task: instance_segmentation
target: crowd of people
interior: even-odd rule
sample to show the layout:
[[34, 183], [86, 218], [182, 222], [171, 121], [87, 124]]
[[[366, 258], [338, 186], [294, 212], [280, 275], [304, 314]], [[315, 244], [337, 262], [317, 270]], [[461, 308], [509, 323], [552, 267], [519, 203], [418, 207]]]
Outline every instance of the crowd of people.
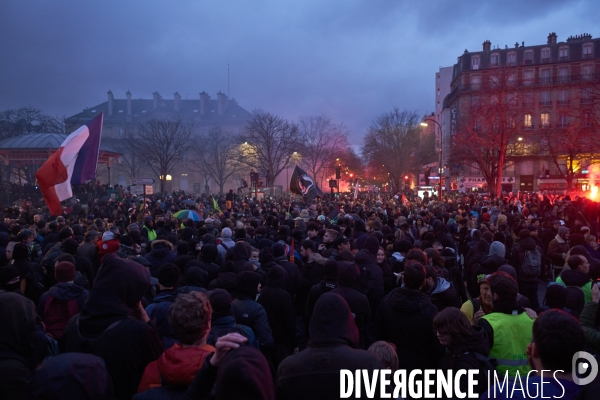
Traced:
[[[593, 399], [600, 389], [596, 381], [585, 387], [573, 383], [571, 358], [577, 351], [600, 352], [599, 310], [600, 251], [598, 247], [598, 205], [588, 199], [542, 193], [492, 197], [475, 194], [455, 194], [440, 201], [405, 193], [317, 199], [310, 204], [288, 197], [260, 200], [232, 195], [226, 198], [195, 197], [179, 193], [163, 198], [125, 195], [122, 199], [65, 204], [63, 216], [50, 216], [46, 207], [26, 202], [1, 209], [0, 218], [0, 399], [109, 399], [335, 399], [340, 397], [340, 370], [445, 370], [475, 369], [481, 372], [475, 390], [483, 398], [495, 398], [486, 375], [493, 371], [510, 377], [509, 385], [515, 385], [533, 369], [555, 371], [556, 380], [528, 379], [527, 385], [546, 383], [545, 396], [559, 395], [564, 388], [564, 399]], [[176, 211], [195, 210], [194, 218], [176, 219]], [[467, 376], [459, 385], [467, 392]]]

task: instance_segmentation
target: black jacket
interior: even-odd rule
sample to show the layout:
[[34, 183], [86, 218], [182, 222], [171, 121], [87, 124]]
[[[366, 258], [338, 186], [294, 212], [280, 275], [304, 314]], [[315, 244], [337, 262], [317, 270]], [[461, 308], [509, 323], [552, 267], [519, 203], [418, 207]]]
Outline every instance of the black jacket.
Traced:
[[151, 325], [129, 316], [150, 287], [150, 275], [147, 269], [137, 262], [109, 254], [105, 258], [91, 291], [81, 313], [71, 319], [67, 325], [64, 336], [67, 352], [81, 352], [94, 354], [103, 358], [114, 385], [114, 391], [116, 399], [130, 399], [136, 392], [145, 368], [150, 362], [156, 360], [165, 349], [157, 332]]
[[523, 273], [522, 269], [522, 265], [525, 255], [526, 251], [532, 251], [536, 249], [536, 242], [531, 238], [525, 238], [518, 241], [514, 246], [512, 252], [511, 261], [510, 265], [514, 267], [517, 273], [517, 278], [520, 283], [538, 282], [538, 276], [527, 276]]
[[376, 258], [370, 252], [365, 249], [361, 249], [355, 256], [355, 261], [361, 271], [361, 278], [360, 291], [368, 298], [371, 309], [371, 314], [375, 315], [384, 294], [384, 288], [383, 273], [376, 261]]
[[[276, 387], [277, 398], [290, 400], [301, 399], [338, 399], [340, 395], [340, 369], [348, 369], [354, 371], [360, 369], [368, 370], [370, 375], [374, 369], [384, 368], [378, 357], [371, 353], [355, 349], [358, 342], [358, 332], [349, 308], [345, 301], [338, 295], [331, 293], [326, 293], [320, 297], [315, 306], [314, 314], [310, 326], [310, 340], [307, 348], [298, 354], [288, 357], [281, 363], [278, 369]], [[366, 398], [364, 389], [361, 397]], [[376, 391], [376, 398], [379, 398], [379, 391]]]
[[396, 288], [387, 296], [383, 299], [374, 320], [374, 332], [377, 340], [384, 340], [395, 344], [399, 361], [399, 369], [427, 369], [436, 367], [443, 352], [433, 328], [433, 320], [438, 311], [426, 294], [420, 291], [401, 288]]

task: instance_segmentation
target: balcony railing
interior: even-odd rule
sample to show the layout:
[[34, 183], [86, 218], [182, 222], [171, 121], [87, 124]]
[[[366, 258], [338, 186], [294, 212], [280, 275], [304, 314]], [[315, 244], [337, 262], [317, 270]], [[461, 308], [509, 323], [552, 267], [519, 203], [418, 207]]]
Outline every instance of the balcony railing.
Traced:
[[583, 59], [590, 59], [594, 56], [590, 53], [584, 53], [582, 56]]
[[524, 65], [529, 65], [533, 64], [533, 60], [524, 60]]
[[541, 61], [541, 63], [548, 63], [550, 62], [550, 58], [542, 58]]
[[562, 100], [558, 100], [557, 103], [559, 105], [566, 105], [570, 104], [570, 99], [564, 99]]
[[540, 101], [539, 104], [541, 106], [550, 106], [552, 105], [552, 101]]
[[567, 61], [569, 60], [569, 56], [559, 56], [559, 61]]

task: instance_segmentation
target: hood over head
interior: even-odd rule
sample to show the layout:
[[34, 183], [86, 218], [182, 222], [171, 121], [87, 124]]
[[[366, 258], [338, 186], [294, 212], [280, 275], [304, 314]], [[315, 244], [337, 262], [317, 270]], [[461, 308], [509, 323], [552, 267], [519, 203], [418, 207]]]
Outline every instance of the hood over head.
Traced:
[[329, 292], [322, 295], [317, 301], [315, 305], [309, 328], [310, 336], [310, 342], [325, 340], [341, 340], [351, 347], [357, 347], [359, 337], [357, 328], [348, 305], [342, 297], [334, 293]]
[[201, 261], [205, 263], [214, 263], [219, 253], [217, 248], [216, 245], [212, 244], [204, 244], [201, 249], [200, 258]]
[[267, 282], [266, 286], [272, 288], [283, 288], [288, 278], [288, 275], [284, 268], [278, 265], [273, 265], [268, 272], [267, 278]]
[[35, 372], [30, 383], [30, 388], [36, 399], [50, 399], [54, 398], [75, 399], [108, 399], [113, 398], [113, 384], [103, 359], [92, 354], [76, 353], [65, 353], [54, 357], [48, 357]]
[[81, 312], [79, 322], [82, 335], [88, 337], [97, 337], [111, 324], [127, 317], [132, 310], [148, 291], [151, 284], [151, 277], [148, 269], [133, 260], [121, 258], [117, 255], [109, 254], [105, 258], [94, 282], [94, 286]]
[[360, 269], [355, 263], [346, 261], [339, 261], [338, 264], [338, 275], [337, 279], [339, 287], [348, 287], [356, 289], [359, 285], [360, 281]]
[[331, 281], [333, 282], [337, 281], [338, 271], [338, 263], [336, 260], [332, 259], [328, 259], [325, 264], [323, 270], [323, 280], [327, 281]]
[[216, 400], [228, 400], [232, 399], [249, 400], [275, 400], [275, 392], [273, 380], [270, 367], [264, 355], [258, 350], [250, 346], [242, 346], [229, 351], [223, 359], [218, 371], [215, 386]]
[[242, 241], [240, 241], [236, 243], [235, 244], [232, 251], [232, 258], [234, 261], [241, 260], [249, 260], [249, 259], [251, 255], [251, 248], [248, 242]]
[[34, 303], [23, 295], [11, 292], [0, 292], [0, 322], [0, 351], [10, 351], [15, 352], [21, 355], [26, 355], [30, 352], [29, 342], [34, 330], [36, 318], [36, 311]]
[[558, 235], [561, 239], [566, 240], [566, 234], [571, 231], [566, 227], [565, 226], [561, 226], [558, 231]]
[[247, 271], [239, 273], [236, 277], [236, 285], [238, 292], [238, 298], [246, 298], [255, 299], [257, 293], [258, 285], [260, 282], [260, 275], [255, 272]]
[[488, 255], [491, 256], [497, 256], [503, 258], [505, 258], [505, 254], [506, 250], [504, 245], [500, 242], [496, 241], [493, 241], [490, 246]]
[[208, 275], [208, 272], [197, 266], [192, 266], [187, 269], [185, 276], [186, 285], [189, 286], [206, 287], [205, 279]]

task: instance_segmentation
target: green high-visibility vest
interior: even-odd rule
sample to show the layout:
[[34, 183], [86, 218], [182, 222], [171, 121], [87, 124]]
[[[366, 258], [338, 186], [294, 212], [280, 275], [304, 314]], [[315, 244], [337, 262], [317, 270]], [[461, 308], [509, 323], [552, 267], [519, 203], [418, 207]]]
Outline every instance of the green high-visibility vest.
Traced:
[[155, 240], [156, 240], [157, 236], [156, 232], [154, 229], [150, 229], [146, 226], [142, 227], [147, 230], [148, 234], [148, 240], [149, 242]]
[[[592, 301], [592, 282], [590, 281], [584, 285], [580, 287], [584, 295], [584, 300], [586, 303]], [[561, 276], [559, 276], [556, 280], [556, 282], [561, 283], [567, 286], [564, 282]]]
[[528, 345], [532, 342], [532, 333], [533, 321], [525, 312], [515, 315], [493, 312], [482, 317], [482, 318], [488, 321], [493, 329], [493, 339], [494, 343], [489, 356], [496, 359], [498, 363], [497, 370], [499, 375], [503, 376], [507, 370], [510, 376], [515, 376], [518, 370], [521, 377], [526, 374], [531, 370], [526, 353]]

